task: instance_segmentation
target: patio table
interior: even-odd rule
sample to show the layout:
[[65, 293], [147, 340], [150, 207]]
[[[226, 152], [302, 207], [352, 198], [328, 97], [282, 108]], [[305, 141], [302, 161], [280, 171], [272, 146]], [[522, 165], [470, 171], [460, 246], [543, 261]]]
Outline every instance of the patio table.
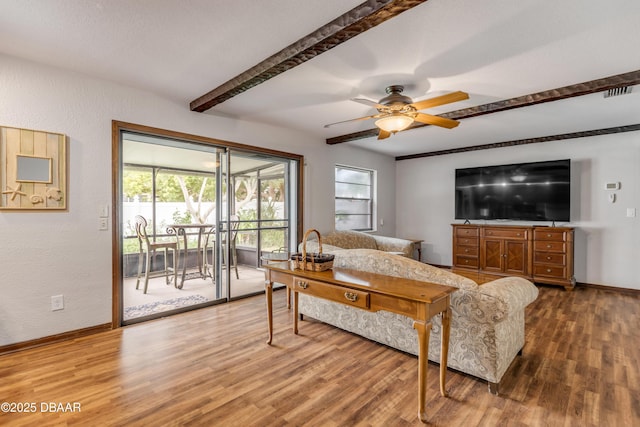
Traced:
[[[182, 253], [183, 265], [180, 283], [176, 283], [176, 288], [182, 289], [185, 280], [193, 278], [200, 278], [205, 279], [210, 276], [213, 281], [213, 275], [209, 273], [203, 265], [201, 253], [203, 249], [206, 250], [206, 248], [202, 248], [202, 238], [205, 230], [210, 229], [215, 226], [212, 224], [172, 224], [167, 226], [167, 233], [177, 236], [178, 246]], [[197, 230], [197, 264], [198, 272], [192, 277], [187, 277], [187, 257], [188, 251], [187, 230], [191, 229]], [[182, 237], [182, 245], [180, 242], [180, 237]]]

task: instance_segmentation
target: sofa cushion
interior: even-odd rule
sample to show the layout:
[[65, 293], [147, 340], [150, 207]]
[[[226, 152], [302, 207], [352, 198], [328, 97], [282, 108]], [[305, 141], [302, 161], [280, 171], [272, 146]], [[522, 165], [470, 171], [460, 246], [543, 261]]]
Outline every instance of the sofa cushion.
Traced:
[[[382, 236], [349, 230], [343, 231], [335, 231], [330, 233], [322, 238], [324, 252], [324, 246], [331, 247], [338, 247], [342, 249], [355, 249], [359, 248], [372, 249], [376, 249], [391, 254], [412, 258], [414, 250], [414, 245], [412, 241], [404, 239], [392, 237]], [[317, 236], [311, 235], [307, 243], [309, 252], [318, 250], [309, 249], [310, 245], [314, 242], [317, 249]], [[301, 252], [302, 243], [299, 248]]]
[[322, 243], [346, 249], [364, 248], [371, 249], [378, 249], [376, 241], [372, 236], [365, 233], [354, 231], [345, 230], [345, 231], [334, 232], [322, 237]]

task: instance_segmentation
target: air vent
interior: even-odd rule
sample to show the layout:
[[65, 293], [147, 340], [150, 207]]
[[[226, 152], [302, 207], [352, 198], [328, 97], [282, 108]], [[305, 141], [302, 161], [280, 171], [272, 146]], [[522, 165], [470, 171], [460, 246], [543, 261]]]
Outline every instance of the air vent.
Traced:
[[623, 87], [620, 87], [607, 90], [604, 94], [604, 98], [629, 94], [632, 92], [632, 86], [627, 86]]

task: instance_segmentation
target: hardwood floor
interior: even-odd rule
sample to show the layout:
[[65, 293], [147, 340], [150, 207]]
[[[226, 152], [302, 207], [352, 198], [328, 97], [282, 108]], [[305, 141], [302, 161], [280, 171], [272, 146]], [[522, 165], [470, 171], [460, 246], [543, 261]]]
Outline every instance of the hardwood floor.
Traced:
[[[0, 413], [0, 425], [23, 426], [64, 425], [138, 426], [159, 425], [280, 426], [417, 426], [417, 358], [317, 322], [302, 321], [299, 336], [291, 334], [290, 315], [285, 306], [285, 292], [274, 293], [274, 346], [266, 346], [267, 330], [264, 297], [260, 296], [43, 347], [0, 356], [0, 402], [15, 402], [14, 410], [35, 402], [35, 413]], [[522, 357], [517, 357], [502, 380], [499, 397], [488, 394], [486, 383], [456, 372], [448, 373], [449, 398], [439, 397], [437, 364], [429, 364], [427, 406], [431, 426], [640, 426], [640, 297], [578, 286], [572, 293], [556, 287], [540, 287], [540, 298], [527, 308], [527, 340]], [[80, 412], [54, 412], [48, 404], [79, 404]]]

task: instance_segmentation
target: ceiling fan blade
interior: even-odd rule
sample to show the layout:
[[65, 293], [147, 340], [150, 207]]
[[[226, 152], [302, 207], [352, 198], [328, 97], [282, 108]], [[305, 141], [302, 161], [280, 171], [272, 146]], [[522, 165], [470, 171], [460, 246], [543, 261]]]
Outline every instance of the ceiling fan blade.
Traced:
[[351, 100], [362, 104], [376, 108], [378, 108], [383, 107], [383, 106], [374, 101], [368, 99], [362, 98], [352, 98]]
[[434, 125], [450, 129], [455, 127], [459, 125], [458, 121], [437, 116], [422, 113], [418, 113], [415, 117], [414, 120], [422, 123], [430, 125]]
[[436, 97], [413, 103], [412, 105], [416, 110], [420, 110], [450, 103], [465, 100], [469, 98], [469, 96], [466, 92], [458, 91], [452, 93]]
[[391, 133], [387, 131], [380, 129], [379, 132], [377, 139], [380, 140], [385, 139], [391, 136]]
[[380, 117], [380, 114], [375, 114], [377, 115], [373, 115], [359, 118], [342, 121], [328, 124], [324, 125], [324, 129], [334, 125], [340, 124], [357, 121], [366, 120]]

